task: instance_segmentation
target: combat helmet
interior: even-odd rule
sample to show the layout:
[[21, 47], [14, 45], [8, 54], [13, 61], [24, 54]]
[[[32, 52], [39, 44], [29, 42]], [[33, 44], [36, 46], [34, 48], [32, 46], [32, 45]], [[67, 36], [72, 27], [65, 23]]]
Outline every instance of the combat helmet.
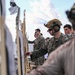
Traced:
[[66, 11], [66, 14], [69, 20], [72, 19], [72, 20], [75, 19], [75, 2], [71, 9]]
[[73, 29], [75, 30], [75, 2], [71, 9], [66, 11], [66, 14], [68, 19], [72, 24]]
[[54, 29], [56, 32], [60, 30], [60, 26], [62, 25], [61, 21], [60, 21], [57, 19], [53, 19], [51, 20], [46, 24], [43, 25], [49, 29]]

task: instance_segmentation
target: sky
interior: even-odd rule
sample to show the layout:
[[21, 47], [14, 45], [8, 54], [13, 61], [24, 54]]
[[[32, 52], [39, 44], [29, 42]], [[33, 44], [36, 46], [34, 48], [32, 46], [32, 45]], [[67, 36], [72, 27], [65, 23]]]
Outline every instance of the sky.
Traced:
[[[64, 24], [69, 23], [69, 22], [66, 16], [65, 11], [70, 9], [75, 2], [75, 0], [14, 0], [16, 3], [18, 7], [19, 5], [20, 9], [20, 18], [22, 22], [24, 17], [23, 15], [23, 11], [26, 10], [26, 21], [25, 19], [26, 23], [26, 31], [27, 37], [29, 40], [33, 40], [35, 39], [34, 36], [35, 29], [37, 28], [41, 29], [41, 32], [45, 38], [49, 36], [50, 36], [48, 32], [47, 33], [47, 29], [48, 28], [44, 27], [44, 23], [46, 24], [48, 21], [55, 18], [60, 19], [60, 21], [61, 21], [63, 25], [62, 24], [62, 28]], [[9, 29], [11, 32], [14, 39], [14, 36], [16, 36], [16, 27], [15, 22], [16, 14], [12, 15], [11, 16], [9, 10], [10, 4], [10, 0], [6, 0], [6, 23], [9, 28]], [[63, 32], [63, 29], [60, 30]]]

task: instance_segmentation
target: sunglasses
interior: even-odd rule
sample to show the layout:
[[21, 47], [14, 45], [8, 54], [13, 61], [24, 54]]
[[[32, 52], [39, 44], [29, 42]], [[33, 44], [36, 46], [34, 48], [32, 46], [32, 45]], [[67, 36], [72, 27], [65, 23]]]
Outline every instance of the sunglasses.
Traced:
[[48, 31], [52, 31], [54, 29], [48, 29]]

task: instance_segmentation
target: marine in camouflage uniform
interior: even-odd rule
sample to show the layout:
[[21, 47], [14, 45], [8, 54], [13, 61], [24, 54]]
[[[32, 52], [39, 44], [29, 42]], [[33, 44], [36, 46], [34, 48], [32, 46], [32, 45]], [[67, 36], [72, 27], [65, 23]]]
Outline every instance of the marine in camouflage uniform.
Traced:
[[[43, 36], [41, 35], [40, 30], [41, 29], [36, 29], [36, 31], [35, 32], [37, 37], [34, 41], [34, 51], [38, 50], [42, 48], [44, 48], [45, 44], [45, 40]], [[42, 56], [34, 60], [35, 61], [35, 65], [38, 66], [43, 64], [45, 59], [44, 56]], [[40, 34], [37, 34], [38, 33]]]

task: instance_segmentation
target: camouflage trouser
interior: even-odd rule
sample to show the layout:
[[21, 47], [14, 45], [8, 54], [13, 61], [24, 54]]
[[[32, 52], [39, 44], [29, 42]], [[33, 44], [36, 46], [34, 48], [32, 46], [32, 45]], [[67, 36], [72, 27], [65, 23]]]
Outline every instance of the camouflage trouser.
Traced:
[[36, 59], [35, 61], [35, 65], [38, 66], [42, 65], [44, 62], [45, 61], [44, 56], [41, 57]]

